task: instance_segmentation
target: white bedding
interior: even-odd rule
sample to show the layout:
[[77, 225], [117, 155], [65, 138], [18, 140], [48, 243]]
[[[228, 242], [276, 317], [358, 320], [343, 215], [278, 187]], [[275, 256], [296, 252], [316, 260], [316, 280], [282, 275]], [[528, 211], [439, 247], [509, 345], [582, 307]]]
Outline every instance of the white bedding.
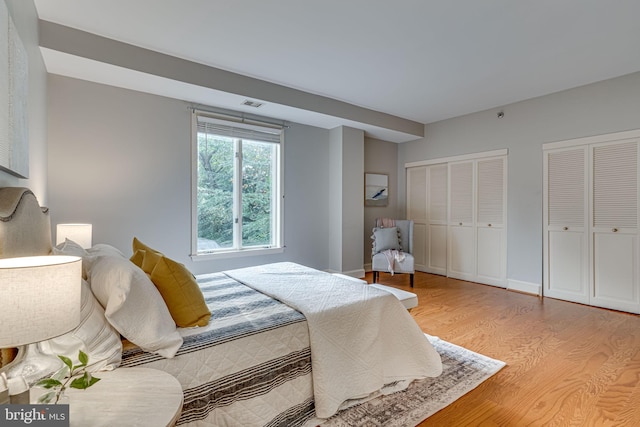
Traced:
[[305, 315], [309, 328], [316, 416], [322, 418], [330, 417], [349, 399], [362, 398], [376, 393], [386, 384], [404, 380], [404, 388], [413, 379], [438, 376], [442, 371], [440, 356], [424, 336], [422, 331], [397, 299], [389, 293], [330, 274], [292, 263], [278, 263], [227, 271], [225, 274], [296, 309]]

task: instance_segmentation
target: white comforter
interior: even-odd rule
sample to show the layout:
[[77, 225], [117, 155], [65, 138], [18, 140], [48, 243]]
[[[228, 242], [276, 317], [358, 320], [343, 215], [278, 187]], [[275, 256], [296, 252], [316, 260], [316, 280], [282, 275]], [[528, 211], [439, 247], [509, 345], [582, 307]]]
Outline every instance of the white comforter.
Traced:
[[398, 381], [438, 376], [442, 371], [440, 356], [425, 338], [423, 333], [401, 303], [390, 293], [327, 273], [292, 263], [276, 263], [224, 272], [229, 276], [249, 286], [288, 304], [305, 315], [309, 328], [316, 416], [324, 419], [334, 414], [346, 400], [366, 397], [382, 389], [383, 385]]

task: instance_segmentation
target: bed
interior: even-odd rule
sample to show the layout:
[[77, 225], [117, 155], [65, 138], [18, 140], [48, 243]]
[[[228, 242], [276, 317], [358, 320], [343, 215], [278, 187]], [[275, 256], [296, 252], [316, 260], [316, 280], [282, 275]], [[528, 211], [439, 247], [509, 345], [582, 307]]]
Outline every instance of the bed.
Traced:
[[[92, 369], [97, 370], [141, 366], [164, 370], [177, 378], [183, 387], [184, 397], [183, 411], [176, 425], [196, 426], [231, 425], [254, 426], [289, 426], [316, 425], [339, 410], [377, 395], [406, 388], [413, 379], [440, 375], [442, 368], [439, 356], [399, 301], [387, 292], [334, 275], [292, 263], [278, 263], [201, 275], [195, 277], [211, 316], [205, 327], [176, 328], [157, 312], [164, 311], [162, 297], [138, 294], [144, 273], [116, 248], [103, 244], [84, 250], [73, 245], [51, 248], [49, 216], [27, 188], [0, 188], [0, 257], [62, 253], [82, 256], [86, 280], [83, 284], [83, 313], [91, 311], [92, 323], [101, 322], [100, 336], [84, 337], [81, 330], [74, 333], [75, 347], [67, 336], [41, 344], [44, 352], [75, 351], [79, 342], [92, 342]], [[122, 325], [114, 313], [114, 294], [126, 280], [137, 284], [127, 289], [129, 301], [128, 325]], [[162, 337], [149, 339], [148, 334]], [[115, 273], [119, 268], [127, 273]]]

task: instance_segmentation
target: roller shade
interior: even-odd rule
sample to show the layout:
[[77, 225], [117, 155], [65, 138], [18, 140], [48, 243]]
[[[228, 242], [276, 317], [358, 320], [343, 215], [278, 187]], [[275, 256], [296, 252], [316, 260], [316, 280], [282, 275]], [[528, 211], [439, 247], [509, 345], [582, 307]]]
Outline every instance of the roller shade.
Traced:
[[276, 143], [281, 143], [282, 127], [275, 125], [262, 125], [238, 121], [224, 120], [207, 116], [201, 114], [197, 114], [197, 132], [201, 133], [217, 135], [247, 140]]

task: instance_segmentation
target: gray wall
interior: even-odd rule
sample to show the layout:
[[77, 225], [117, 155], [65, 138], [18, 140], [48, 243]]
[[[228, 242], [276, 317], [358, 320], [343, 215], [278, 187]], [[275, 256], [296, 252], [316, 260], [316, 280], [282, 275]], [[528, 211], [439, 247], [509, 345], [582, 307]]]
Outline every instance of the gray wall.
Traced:
[[[542, 278], [542, 143], [640, 128], [640, 72], [629, 75], [497, 108], [427, 125], [424, 139], [399, 145], [398, 156], [401, 206], [405, 206], [405, 183], [404, 163], [503, 148], [508, 148], [508, 279], [541, 285]], [[498, 118], [496, 113], [504, 110], [504, 118]]]
[[28, 79], [29, 167], [29, 179], [18, 178], [0, 170], [0, 186], [21, 186], [30, 188], [36, 195], [41, 205], [47, 205], [48, 201], [47, 182], [47, 132], [46, 125], [47, 121], [46, 102], [47, 89], [46, 85], [47, 75], [43, 60], [38, 45], [38, 17], [33, 0], [5, 0], [9, 12], [27, 52], [29, 75]]
[[343, 146], [342, 139], [343, 130], [341, 126], [330, 130], [329, 144], [330, 143], [328, 168], [329, 172], [328, 195], [328, 214], [330, 223], [337, 225], [333, 227], [329, 227], [329, 244], [328, 248], [329, 264], [329, 269], [335, 272], [342, 271], [342, 252], [343, 230], [342, 225], [343, 196], [342, 181], [343, 157]]
[[364, 131], [348, 127], [343, 127], [343, 150], [342, 185], [343, 189], [342, 196], [343, 213], [342, 222], [342, 272], [358, 277], [364, 277], [363, 264], [363, 253], [359, 244], [363, 239], [363, 219], [364, 211], [363, 200], [361, 196], [364, 186]]
[[191, 168], [190, 115], [186, 104], [181, 101], [54, 75], [49, 75], [49, 189], [52, 224], [67, 222], [88, 222], [93, 224], [93, 241], [110, 243], [130, 255], [132, 238], [136, 236], [142, 241], [184, 264], [196, 274], [283, 260], [299, 262], [320, 269], [328, 268], [329, 242], [328, 193], [325, 189], [329, 183], [329, 130], [294, 124], [285, 133], [284, 158], [284, 181], [285, 252], [280, 254], [209, 261], [190, 261], [191, 216], [190, 187]]
[[[398, 149], [401, 145], [394, 143], [371, 138], [365, 138], [365, 148], [364, 157], [365, 173], [370, 173], [387, 174], [389, 177], [389, 189], [390, 193], [389, 202], [386, 207], [364, 207], [364, 239], [363, 243], [364, 253], [364, 262], [365, 268], [368, 272], [371, 267], [372, 230], [375, 225], [375, 219], [384, 217], [389, 218], [400, 218], [400, 211], [398, 208], [398, 173], [404, 174], [404, 169], [397, 169]], [[364, 196], [364, 188], [362, 191], [362, 199]]]
[[328, 188], [330, 229], [329, 242], [329, 269], [334, 272], [339, 272], [356, 277], [364, 277], [363, 260], [363, 254], [359, 243], [363, 238], [363, 201], [357, 196], [363, 187], [364, 161], [364, 131], [348, 127], [341, 126], [330, 130], [330, 161], [328, 165], [330, 175]]

